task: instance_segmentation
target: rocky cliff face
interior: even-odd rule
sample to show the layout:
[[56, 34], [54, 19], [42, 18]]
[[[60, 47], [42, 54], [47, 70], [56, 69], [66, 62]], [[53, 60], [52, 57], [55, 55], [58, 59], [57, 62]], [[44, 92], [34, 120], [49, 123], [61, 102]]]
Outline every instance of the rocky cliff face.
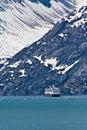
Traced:
[[87, 6], [83, 6], [78, 12], [76, 11], [73, 12], [64, 19], [60, 20], [52, 29], [39, 40], [34, 43], [30, 46], [26, 47], [9, 60], [7, 61], [5, 66], [1, 67], [0, 76], [0, 89], [1, 95], [39, 95], [44, 94], [44, 89], [50, 86], [50, 85], [54, 85], [60, 88], [62, 94], [87, 94]]

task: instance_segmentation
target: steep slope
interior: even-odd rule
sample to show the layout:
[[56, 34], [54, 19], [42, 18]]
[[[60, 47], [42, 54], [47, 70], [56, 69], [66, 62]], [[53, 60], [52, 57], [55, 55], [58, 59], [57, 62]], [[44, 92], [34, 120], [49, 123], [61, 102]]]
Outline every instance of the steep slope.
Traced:
[[12, 56], [28, 44], [29, 45], [35, 41], [43, 36], [58, 20], [66, 15], [72, 10], [75, 8], [74, 1], [74, 0], [35, 0], [0, 0], [0, 58], [7, 58]]
[[22, 50], [11, 59], [10, 59], [8, 63], [7, 61], [5, 66], [1, 67], [0, 76], [0, 87], [1, 95], [37, 95], [44, 94], [44, 89], [50, 85], [54, 85], [59, 87], [61, 91], [62, 94], [87, 94], [87, 6], [83, 6], [78, 12], [76, 11], [73, 12], [64, 19], [60, 20], [52, 29], [39, 40], [31, 45], [31, 46], [27, 47]]

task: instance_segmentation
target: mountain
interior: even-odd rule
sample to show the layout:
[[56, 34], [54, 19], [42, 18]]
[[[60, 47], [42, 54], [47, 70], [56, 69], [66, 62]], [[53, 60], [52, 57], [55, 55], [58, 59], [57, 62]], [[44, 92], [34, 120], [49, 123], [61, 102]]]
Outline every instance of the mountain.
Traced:
[[[76, 5], [79, 5], [74, 1], [76, 0], [0, 0], [0, 58], [7, 58], [11, 57], [23, 48], [28, 44], [29, 45], [40, 38], [51, 29], [56, 22], [60, 19], [65, 16], [70, 12], [76, 8]], [[81, 0], [83, 1], [85, 0]]]
[[9, 60], [7, 61], [9, 62], [5, 62], [5, 66], [1, 67], [0, 74], [0, 89], [1, 95], [39, 95], [44, 94], [44, 89], [49, 87], [51, 85], [55, 85], [55, 86], [60, 88], [62, 94], [66, 95], [69, 94], [87, 94], [87, 6], [82, 6], [77, 12], [77, 10], [72, 12], [66, 17], [57, 22], [54, 27], [39, 40], [28, 46], [23, 49]]

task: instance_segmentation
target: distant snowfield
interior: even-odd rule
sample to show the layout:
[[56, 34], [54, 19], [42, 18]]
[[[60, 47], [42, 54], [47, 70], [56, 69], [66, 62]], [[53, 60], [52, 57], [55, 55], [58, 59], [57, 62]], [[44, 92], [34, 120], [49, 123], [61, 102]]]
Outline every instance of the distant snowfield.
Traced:
[[68, 6], [65, 4], [61, 2], [56, 2], [53, 0], [51, 0], [51, 5], [53, 5], [49, 8], [40, 3], [33, 3], [27, 0], [24, 1], [22, 6], [20, 3], [11, 3], [11, 2], [6, 5], [6, 3], [2, 2], [5, 0], [1, 0], [3, 1], [0, 1], [1, 5], [4, 9], [4, 11], [0, 11], [0, 58], [6, 58], [11, 57], [14, 55], [23, 48], [28, 45], [28, 46], [32, 44], [32, 43], [40, 38], [53, 27], [54, 24], [63, 17], [67, 15], [69, 12], [73, 10], [75, 6], [78, 8], [82, 5], [87, 5], [87, 0], [65, 0]]

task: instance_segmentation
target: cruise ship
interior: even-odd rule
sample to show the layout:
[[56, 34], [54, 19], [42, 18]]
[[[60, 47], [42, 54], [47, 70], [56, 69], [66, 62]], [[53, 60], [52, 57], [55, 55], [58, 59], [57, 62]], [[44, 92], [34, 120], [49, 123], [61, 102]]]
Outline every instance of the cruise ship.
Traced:
[[44, 93], [46, 96], [59, 97], [61, 96], [60, 91], [60, 90], [57, 86], [56, 88], [53, 84], [53, 86], [49, 86], [51, 87], [45, 89], [45, 93]]

